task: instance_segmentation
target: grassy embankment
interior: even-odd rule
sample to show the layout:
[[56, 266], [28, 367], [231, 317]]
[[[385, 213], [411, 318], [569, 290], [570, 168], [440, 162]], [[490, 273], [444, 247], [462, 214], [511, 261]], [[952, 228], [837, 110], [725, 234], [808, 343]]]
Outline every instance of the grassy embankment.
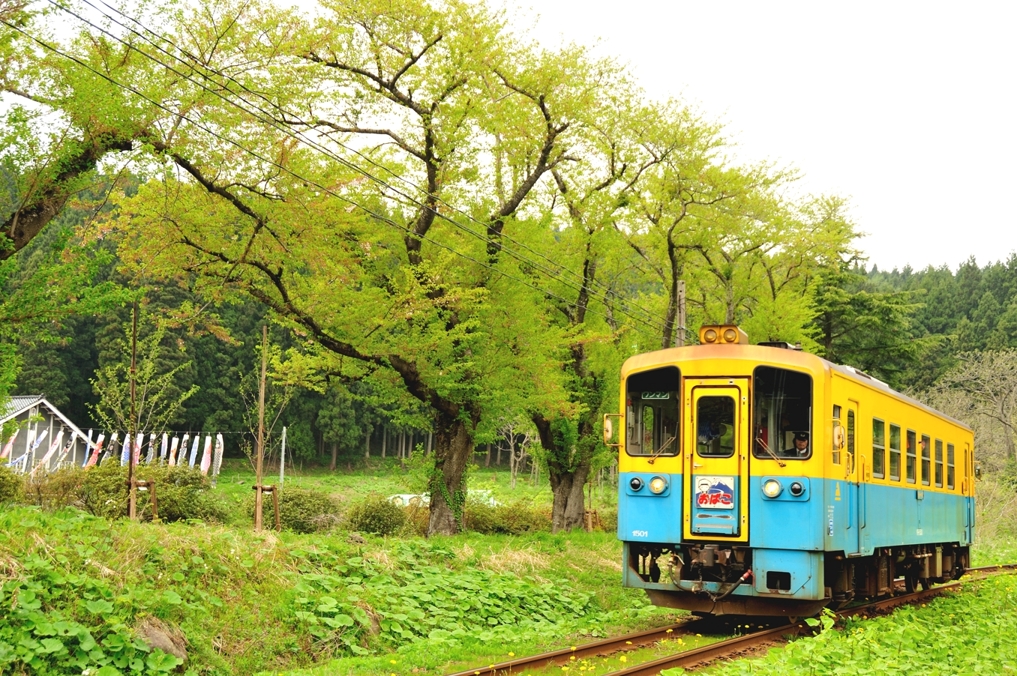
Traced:
[[[24, 506], [0, 506], [0, 645], [3, 673], [129, 673], [167, 673], [177, 661], [146, 649], [135, 638], [140, 627], [154, 623], [186, 638], [190, 673], [438, 674], [571, 644], [594, 637], [673, 620], [668, 612], [648, 607], [642, 593], [620, 588], [619, 548], [612, 532], [560, 534], [537, 532], [519, 536], [466, 534], [428, 540], [413, 536], [353, 538], [340, 527], [327, 534], [253, 533], [248, 524], [251, 474], [233, 469], [225, 472], [215, 493], [230, 507], [232, 525], [112, 523], [69, 509], [51, 513]], [[824, 637], [772, 655], [774, 674], [792, 667], [779, 659], [808, 660], [811, 673], [826, 673], [824, 659], [862, 660], [863, 637], [873, 666], [897, 645], [898, 656], [924, 650], [920, 632], [942, 643], [934, 627], [955, 626], [975, 615], [1009, 623], [1017, 613], [999, 599], [1014, 597], [1004, 582], [977, 584], [978, 592], [915, 609], [909, 632], [901, 634], [893, 623], [878, 632], [852, 625], [847, 633], [825, 632]], [[397, 473], [288, 477], [287, 486], [323, 486], [343, 502], [355, 501], [370, 492], [385, 494], [408, 491]], [[1000, 506], [998, 487], [989, 483], [992, 509], [981, 508], [983, 529], [974, 565], [1017, 560], [1017, 542]], [[473, 485], [490, 491], [497, 500], [547, 506], [547, 489], [520, 484], [513, 493], [503, 472], [476, 471]], [[590, 663], [586, 673], [601, 673], [609, 666]], [[1000, 655], [981, 645], [975, 654]], [[610, 490], [597, 503], [609, 508]], [[884, 633], [888, 642], [871, 643]], [[961, 605], [939, 609], [947, 601]]]

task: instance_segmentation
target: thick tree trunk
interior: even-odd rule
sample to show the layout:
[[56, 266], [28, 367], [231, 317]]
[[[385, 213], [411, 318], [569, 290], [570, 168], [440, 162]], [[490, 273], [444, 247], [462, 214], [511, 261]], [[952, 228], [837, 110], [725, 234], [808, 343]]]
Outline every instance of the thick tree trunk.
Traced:
[[437, 411], [435, 423], [435, 470], [429, 481], [430, 503], [430, 515], [427, 535], [451, 535], [459, 532], [461, 528], [462, 509], [465, 502], [466, 488], [464, 481], [465, 471], [471, 454], [473, 450], [472, 427], [457, 417]]
[[583, 527], [584, 523], [585, 505], [584, 486], [589, 474], [590, 464], [583, 462], [572, 472], [551, 473], [551, 480], [553, 496], [552, 517], [552, 532], [565, 531]]
[[336, 466], [337, 462], [337, 458], [338, 444], [335, 442], [331, 442], [331, 458], [329, 470], [334, 473]]
[[[548, 469], [553, 498], [552, 511], [552, 532], [567, 531], [583, 526], [585, 507], [583, 488], [590, 471], [590, 461], [589, 454], [578, 456], [574, 467], [564, 459], [573, 457], [571, 449], [561, 448], [551, 429], [551, 422], [538, 414], [532, 418], [538, 431], [542, 445], [548, 452]], [[580, 425], [580, 437], [581, 441], [583, 432], [586, 425]]]

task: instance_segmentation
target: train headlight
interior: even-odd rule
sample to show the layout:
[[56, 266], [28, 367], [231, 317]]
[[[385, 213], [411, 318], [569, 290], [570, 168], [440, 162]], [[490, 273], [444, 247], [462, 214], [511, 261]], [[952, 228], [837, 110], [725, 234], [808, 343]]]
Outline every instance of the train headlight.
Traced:
[[705, 343], [713, 343], [717, 341], [718, 335], [717, 331], [711, 328], [704, 331], [703, 337]]
[[630, 481], [630, 486], [631, 490], [635, 491], [639, 491], [643, 486], [643, 480], [638, 477], [633, 477]]
[[725, 342], [733, 343], [737, 341], [738, 335], [734, 328], [728, 328], [724, 331], [723, 335]]
[[769, 479], [762, 485], [762, 490], [765, 496], [769, 498], [775, 498], [782, 492], [782, 485], [775, 479]]
[[661, 494], [667, 487], [667, 483], [665, 479], [661, 477], [657, 476], [652, 479], [649, 484], [650, 491], [655, 494]]
[[799, 497], [805, 492], [805, 488], [802, 482], [798, 481], [795, 481], [790, 484], [789, 489], [790, 494], [795, 497]]

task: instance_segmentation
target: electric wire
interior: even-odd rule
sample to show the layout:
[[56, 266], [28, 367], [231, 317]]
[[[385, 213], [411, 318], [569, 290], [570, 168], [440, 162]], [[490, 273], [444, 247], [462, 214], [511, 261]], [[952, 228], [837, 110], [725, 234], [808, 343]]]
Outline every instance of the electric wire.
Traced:
[[[423, 209], [429, 208], [418, 200], [310, 138], [275, 118], [272, 112], [242, 98], [245, 104], [253, 107], [262, 117], [243, 105], [206, 86], [162, 61], [143, 51], [53, 0], [47, 0], [51, 5], [67, 13], [170, 71], [284, 134], [300, 141], [319, 152], [362, 175]], [[279, 105], [232, 77], [200, 62], [172, 40], [147, 27], [140, 21], [99, 0], [104, 6], [189, 58], [193, 63], [179, 57], [104, 11], [88, 0], [81, 0], [117, 25], [133, 34], [170, 58], [195, 71], [203, 78], [218, 86], [222, 85], [201, 71], [208, 71], [232, 83], [276, 109], [286, 118], [298, 119]], [[633, 307], [645, 317], [642, 321], [630, 312], [633, 306], [616, 297], [614, 291], [595, 279], [586, 285], [588, 290], [597, 296], [596, 286], [603, 289], [599, 294], [607, 304], [607, 299], [614, 296], [621, 313], [656, 330], [662, 330], [664, 325], [657, 323], [652, 313], [637, 305]], [[582, 287], [566, 280], [557, 273], [502, 244], [501, 249], [511, 256], [574, 290], [581, 291]], [[366, 155], [334, 138], [329, 137], [332, 142], [386, 172], [415, 190], [424, 193], [423, 189]], [[500, 234], [501, 238], [538, 255], [559, 270], [574, 276], [583, 282], [582, 276], [508, 235]], [[440, 212], [434, 211], [436, 217], [485, 242], [491, 242], [488, 238]], [[459, 208], [449, 204], [440, 197], [435, 197], [437, 203], [464, 217], [483, 228], [487, 226]]]
[[[469, 255], [433, 239], [418, 235], [411, 229], [398, 223], [344, 195], [340, 194], [310, 178], [305, 177], [243, 145], [214, 131], [180, 111], [175, 111], [150, 98], [129, 84], [125, 84], [98, 70], [74, 56], [60, 50], [5, 19], [0, 17], [1, 23], [44, 48], [61, 57], [69, 60], [115, 86], [129, 92], [169, 114], [185, 120], [214, 138], [230, 145], [262, 162], [272, 166], [300, 181], [313, 186], [334, 197], [361, 210], [379, 221], [405, 233], [418, 240], [428, 242], [453, 254], [487, 269], [494, 270], [492, 266], [476, 259]], [[545, 296], [559, 300], [567, 304], [571, 304], [570, 300], [535, 285], [526, 280], [499, 270], [498, 274], [517, 282]], [[621, 311], [625, 315], [638, 322], [657, 330], [663, 327]], [[588, 308], [587, 311], [600, 315], [610, 320], [610, 316], [606, 313]]]

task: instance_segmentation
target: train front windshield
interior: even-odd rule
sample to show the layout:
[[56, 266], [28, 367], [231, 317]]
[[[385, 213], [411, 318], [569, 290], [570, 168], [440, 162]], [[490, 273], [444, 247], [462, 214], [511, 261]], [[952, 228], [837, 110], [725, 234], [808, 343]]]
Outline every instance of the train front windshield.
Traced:
[[753, 385], [754, 455], [761, 458], [770, 457], [806, 458], [812, 455], [812, 378], [808, 374], [779, 368], [760, 366], [755, 369], [753, 375]]
[[626, 381], [626, 451], [631, 456], [672, 456], [678, 454], [680, 447], [679, 437], [680, 405], [680, 373], [676, 367], [671, 366], [631, 375]]

